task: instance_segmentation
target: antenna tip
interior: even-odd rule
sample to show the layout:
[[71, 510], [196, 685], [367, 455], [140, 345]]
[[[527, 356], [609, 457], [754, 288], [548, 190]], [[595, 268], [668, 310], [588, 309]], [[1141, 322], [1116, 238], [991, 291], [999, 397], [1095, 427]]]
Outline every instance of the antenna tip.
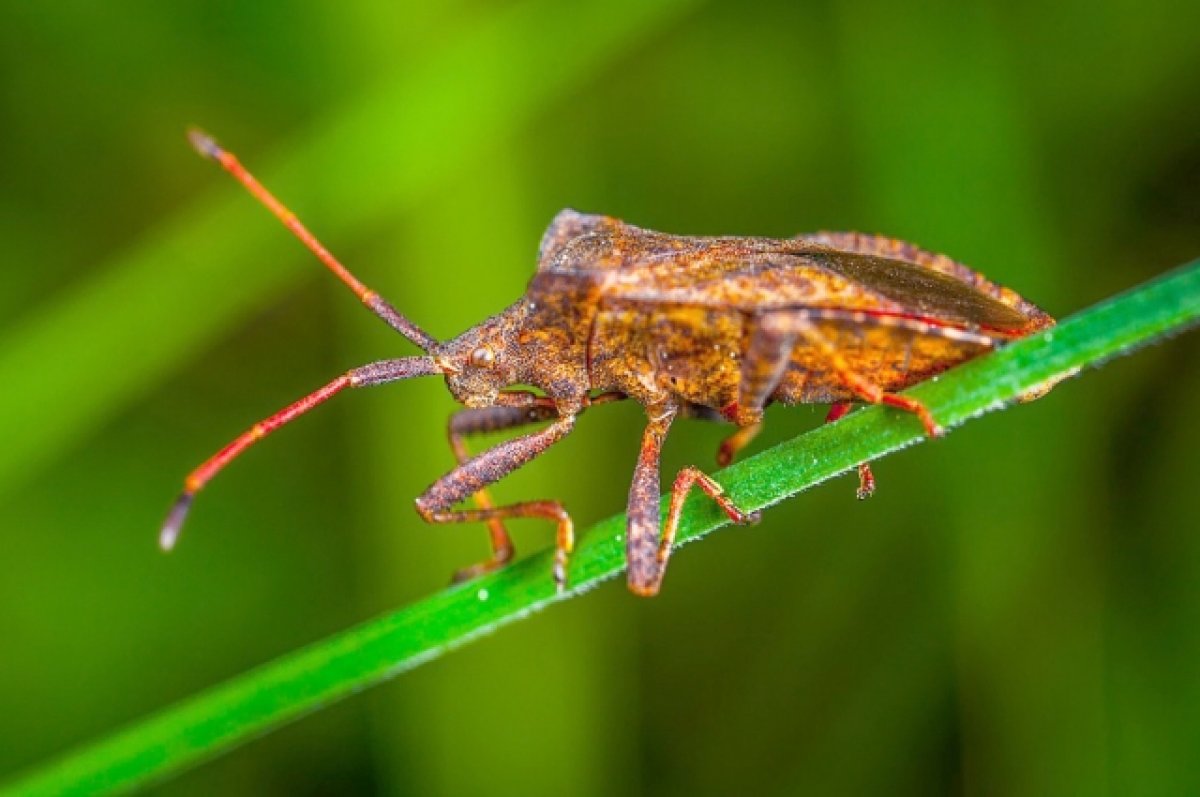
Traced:
[[223, 151], [213, 138], [203, 131], [195, 127], [190, 127], [187, 132], [189, 141], [195, 150], [200, 154], [205, 157], [215, 160], [219, 159]]
[[193, 493], [184, 491], [176, 500], [172, 506], [160, 531], [159, 540], [160, 548], [165, 552], [172, 550], [178, 539], [184, 521], [190, 508], [193, 498]]

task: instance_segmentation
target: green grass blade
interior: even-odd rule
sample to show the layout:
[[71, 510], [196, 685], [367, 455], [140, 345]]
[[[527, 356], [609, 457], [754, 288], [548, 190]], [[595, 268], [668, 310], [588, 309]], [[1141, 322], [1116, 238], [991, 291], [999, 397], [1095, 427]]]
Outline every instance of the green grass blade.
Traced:
[[[7, 788], [5, 794], [54, 794], [127, 788], [160, 779], [218, 754], [336, 700], [383, 681], [543, 607], [582, 592], [623, 571], [623, 517], [613, 517], [584, 532], [571, 569], [572, 590], [564, 597], [554, 594], [549, 551], [484, 578], [450, 588], [416, 604], [368, 622], [258, 668], [54, 762]], [[945, 426], [951, 427], [1006, 404], [1039, 385], [1188, 328], [1200, 321], [1200, 263], [1199, 259], [1144, 286], [1071, 317], [1052, 330], [1014, 344], [913, 389]], [[852, 414], [839, 423], [823, 426], [724, 470], [719, 478], [742, 507], [765, 508], [857, 465], [923, 439], [915, 418], [875, 406]], [[728, 522], [711, 503], [697, 496], [687, 504], [679, 544], [701, 537]]]
[[[0, 448], [0, 493], [10, 489], [50, 461], [289, 285], [322, 276], [305, 251], [259, 211], [248, 210], [251, 201], [235, 186], [197, 158], [196, 170], [212, 170], [212, 193], [106, 264], [98, 264], [93, 275], [0, 334], [0, 382], [14, 387], [0, 392], [0, 415], [6, 419], [6, 444]], [[537, 0], [494, 11], [402, 73], [389, 77], [265, 162], [251, 164], [272, 189], [312, 219], [319, 235], [331, 245], [399, 217], [468, 164], [480, 160], [496, 145], [644, 38], [678, 18], [695, 0], [643, 3], [627, 0], [567, 4]], [[370, 278], [371, 284], [403, 305], [403, 293]], [[193, 157], [183, 135], [184, 119], [179, 130], [180, 157]], [[223, 141], [236, 153], [238, 141]]]

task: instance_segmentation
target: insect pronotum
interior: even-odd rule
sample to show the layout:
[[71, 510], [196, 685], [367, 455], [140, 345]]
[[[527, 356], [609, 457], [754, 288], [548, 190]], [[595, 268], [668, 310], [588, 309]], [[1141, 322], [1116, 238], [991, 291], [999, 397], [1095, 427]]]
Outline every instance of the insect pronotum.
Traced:
[[[250, 428], [190, 473], [161, 530], [161, 546], [172, 548], [196, 493], [251, 444], [346, 389], [442, 374], [452, 396], [466, 407], [449, 418], [449, 440], [458, 465], [416, 498], [417, 512], [429, 523], [485, 522], [490, 532], [492, 556], [455, 574], [464, 579], [501, 567], [514, 553], [504, 520], [521, 517], [547, 518], [557, 525], [553, 578], [562, 590], [574, 541], [572, 519], [557, 500], [537, 500], [495, 507], [485, 488], [535, 458], [570, 433], [579, 414], [590, 406], [630, 398], [644, 406], [648, 417], [628, 499], [626, 544], [628, 588], [640, 595], [654, 595], [661, 584], [686, 494], [698, 486], [736, 523], [753, 522], [708, 474], [690, 466], [675, 477], [666, 520], [660, 532], [660, 453], [669, 429], [680, 416], [728, 422], [737, 427], [718, 450], [718, 464], [727, 465], [761, 428], [764, 407], [774, 402], [831, 404], [827, 422], [836, 421], [856, 402], [882, 403], [915, 414], [931, 437], [942, 431], [925, 405], [896, 392], [1005, 343], [1053, 325], [1054, 319], [1013, 292], [944, 256], [893, 239], [854, 233], [817, 233], [788, 239], [674, 236], [641, 229], [610, 217], [561, 211], [540, 242], [537, 270], [522, 299], [447, 342], [434, 339], [355, 277], [229, 153], [203, 132], [191, 131], [191, 143], [245, 186], [375, 314], [425, 353], [357, 367]], [[464, 442], [469, 435], [538, 424], [542, 427], [470, 457]], [[866, 462], [860, 468], [859, 498], [874, 491], [874, 479]], [[453, 508], [473, 496], [476, 508]], [[511, 388], [531, 384], [539, 393]]]

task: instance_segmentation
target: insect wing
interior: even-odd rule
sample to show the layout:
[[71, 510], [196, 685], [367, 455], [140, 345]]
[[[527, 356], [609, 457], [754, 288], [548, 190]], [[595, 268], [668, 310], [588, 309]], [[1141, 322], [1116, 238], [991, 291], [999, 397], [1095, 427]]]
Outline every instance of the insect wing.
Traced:
[[905, 315], [962, 326], [982, 329], [1005, 336], [1019, 336], [1025, 333], [1031, 319], [1019, 309], [1003, 302], [954, 277], [911, 262], [878, 256], [830, 250], [808, 254], [807, 259], [823, 268], [846, 278], [862, 289], [883, 297], [903, 308]]

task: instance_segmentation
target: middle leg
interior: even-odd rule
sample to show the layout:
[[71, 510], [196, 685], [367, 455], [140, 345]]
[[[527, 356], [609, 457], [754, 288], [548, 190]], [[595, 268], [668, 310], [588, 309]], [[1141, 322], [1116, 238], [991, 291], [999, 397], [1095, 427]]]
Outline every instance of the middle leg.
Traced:
[[795, 330], [771, 323], [772, 316], [764, 316], [755, 323], [741, 366], [737, 401], [719, 413], [739, 427], [721, 442], [716, 456], [718, 467], [728, 467], [742, 449], [756, 438], [763, 426], [763, 412], [772, 394], [778, 387], [786, 372], [797, 335]]
[[758, 514], [741, 511], [724, 492], [722, 487], [710, 477], [693, 467], [684, 468], [677, 476], [672, 491], [667, 517], [660, 534], [660, 478], [662, 445], [678, 410], [675, 406], [649, 408], [649, 421], [645, 430], [628, 500], [626, 547], [628, 588], [636, 594], [647, 597], [655, 595], [659, 590], [680, 520], [684, 500], [693, 486], [698, 486], [714, 500], [734, 523], [742, 524], [757, 521]]

